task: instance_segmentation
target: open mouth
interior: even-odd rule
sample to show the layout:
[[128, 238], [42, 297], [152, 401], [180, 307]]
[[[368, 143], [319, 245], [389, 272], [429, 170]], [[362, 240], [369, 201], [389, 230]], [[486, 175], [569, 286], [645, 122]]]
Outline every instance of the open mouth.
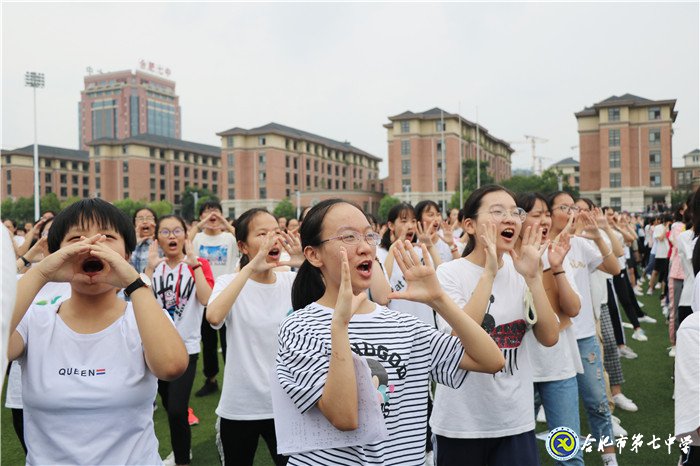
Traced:
[[414, 232], [408, 232], [405, 238], [410, 242], [412, 242], [414, 237]]
[[542, 231], [542, 238], [545, 239], [547, 238], [548, 232], [548, 228], [543, 228]]
[[178, 247], [178, 242], [173, 240], [168, 242], [168, 247], [169, 249], [173, 249]]
[[372, 264], [372, 260], [367, 260], [362, 262], [356, 267], [356, 268], [360, 274], [363, 278], [367, 278], [371, 277]]
[[512, 228], [506, 228], [499, 234], [503, 237], [507, 239], [511, 239], [513, 238], [515, 234], [515, 230]]
[[82, 264], [82, 271], [87, 274], [95, 274], [100, 272], [104, 269], [104, 265], [102, 261], [96, 258], [87, 258]]
[[280, 251], [278, 248], [274, 248], [269, 251], [268, 256], [269, 257], [275, 260], [279, 259], [280, 255]]

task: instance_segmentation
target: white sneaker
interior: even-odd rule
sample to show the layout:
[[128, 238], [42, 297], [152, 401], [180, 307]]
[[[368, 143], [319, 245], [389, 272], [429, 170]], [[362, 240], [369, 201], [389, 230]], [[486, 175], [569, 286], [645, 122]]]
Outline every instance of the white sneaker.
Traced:
[[433, 451], [427, 451], [425, 454], [425, 463], [424, 461], [425, 466], [435, 466]]
[[644, 331], [640, 328], [637, 328], [632, 335], [632, 338], [638, 341], [639, 341], [643, 342], [648, 341], [648, 337], [646, 336]]
[[618, 422], [616, 423], [621, 424], [621, 419], [620, 421], [619, 417], [615, 416], [616, 415], [611, 414], [611, 418], [613, 422]]
[[[169, 455], [161, 461], [163, 461], [163, 466], [174, 466], [176, 465], [174, 457], [174, 453], [172, 450]], [[190, 460], [192, 460], [193, 455], [192, 454], [192, 450], [190, 450], [189, 455]]]
[[617, 407], [626, 411], [634, 412], [638, 411], [637, 405], [623, 394], [619, 392], [619, 394], [613, 396], [613, 401]]
[[661, 288], [661, 284], [659, 283], [657, 283], [654, 288], [656, 290], [662, 289]]
[[625, 429], [621, 427], [620, 423], [615, 421], [615, 419], [612, 419], [612, 425], [614, 437], [627, 437], [628, 433]]
[[634, 294], [638, 296], [643, 296], [644, 293], [639, 288], [635, 287], [633, 290]]
[[639, 318], [639, 322], [651, 323], [653, 324], [657, 323], [657, 320], [647, 315], [644, 316]]
[[632, 329], [634, 328], [633, 325], [627, 322], [622, 322], [622, 326], [623, 328]]
[[548, 431], [544, 431], [536, 434], [536, 439], [541, 440], [546, 442], [550, 432]]
[[669, 315], [669, 310], [668, 306], [664, 305], [662, 307], [662, 314], [664, 317], [664, 318], [668, 319]]
[[543, 406], [540, 406], [536, 417], [536, 421], [539, 422], [546, 423], [546, 417], [545, 412]]
[[676, 354], [676, 347], [674, 346], [672, 346], [669, 351], [669, 354], [668, 352], [669, 357], [675, 358]]
[[640, 308], [643, 308], [644, 307], [644, 303], [643, 303], [638, 300], [637, 299], [637, 304], [638, 304]]
[[638, 354], [633, 351], [632, 349], [627, 346], [623, 346], [617, 349], [620, 356], [629, 359], [634, 359], [638, 358]]
[[649, 289], [646, 294], [648, 295], [652, 295], [653, 294], [653, 290], [651, 289]]

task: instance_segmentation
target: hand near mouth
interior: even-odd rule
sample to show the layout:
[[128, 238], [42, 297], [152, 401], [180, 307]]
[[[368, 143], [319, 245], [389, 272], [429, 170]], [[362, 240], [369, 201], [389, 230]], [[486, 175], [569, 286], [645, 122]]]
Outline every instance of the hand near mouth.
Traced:
[[341, 277], [337, 300], [335, 306], [333, 316], [333, 320], [339, 319], [344, 326], [348, 325], [352, 317], [367, 299], [366, 293], [362, 292], [354, 296], [352, 285], [348, 259], [345, 247], [340, 247], [341, 263]]
[[447, 221], [442, 221], [442, 233], [438, 232], [438, 236], [447, 244], [451, 247], [454, 243], [453, 228]]
[[580, 224], [581, 231], [580, 235], [587, 239], [595, 240], [601, 237], [600, 231], [595, 221], [592, 216], [588, 213], [582, 212], [578, 217]]
[[44, 280], [47, 282], [71, 282], [79, 274], [83, 274], [79, 267], [89, 252], [92, 244], [93, 245], [103, 236], [98, 234], [92, 237], [80, 239], [81, 241], [66, 245], [44, 259], [36, 266]]
[[186, 253], [185, 261], [188, 266], [193, 267], [197, 266], [199, 263], [197, 259], [197, 255], [195, 254], [193, 244], [190, 239], [186, 239], [185, 244], [185, 255]]
[[280, 232], [280, 236], [282, 237], [282, 245], [290, 257], [290, 260], [279, 262], [279, 265], [299, 268], [305, 259], [301, 245], [300, 236], [298, 233]]
[[275, 248], [275, 244], [277, 241], [277, 233], [273, 231], [267, 232], [267, 234], [257, 254], [251, 259], [249, 263], [245, 265], [241, 271], [247, 270], [254, 274], [263, 273], [278, 266], [278, 261], [274, 262], [268, 262], [267, 258], [270, 252]]
[[[405, 289], [399, 292], [391, 292], [388, 296], [389, 299], [403, 299], [423, 303], [432, 306], [437, 300], [443, 296], [443, 292], [437, 277], [435, 270], [430, 261], [426, 261], [427, 265], [423, 264], [410, 243], [406, 241], [403, 243], [398, 243], [393, 251], [396, 262], [401, 270], [407, 285]], [[425, 243], [420, 245], [423, 253], [423, 257], [430, 257]]]
[[125, 288], [135, 281], [139, 277], [139, 273], [131, 266], [124, 257], [106, 245], [100, 242], [96, 242], [90, 246], [90, 256], [99, 259], [103, 264], [103, 269], [99, 271], [100, 273], [90, 277], [90, 283], [105, 283], [113, 286], [117, 288]]
[[537, 278], [540, 274], [540, 260], [542, 255], [549, 245], [549, 240], [542, 244], [542, 226], [533, 227], [528, 225], [523, 235], [519, 254], [513, 250], [509, 251], [512, 258], [515, 269], [519, 273], [527, 280]]
[[156, 267], [167, 259], [164, 257], [160, 257], [159, 252], [159, 245], [157, 241], [155, 241], [149, 246], [148, 255], [148, 264], [145, 271], [148, 275], [150, 270], [151, 275]]
[[491, 273], [494, 278], [498, 271], [497, 239], [496, 226], [494, 223], [490, 222], [487, 224], [483, 224], [481, 237], [485, 244], [484, 250], [486, 255], [485, 270]]
[[431, 221], [426, 227], [422, 222], [417, 222], [418, 238], [420, 243], [428, 245], [432, 245], [432, 240], [434, 232], [434, 225]]
[[570, 235], [564, 231], [559, 235], [558, 235], [556, 240], [550, 244], [549, 248], [548, 257], [551, 268], [558, 270], [562, 268], [562, 265], [565, 258], [570, 249]]

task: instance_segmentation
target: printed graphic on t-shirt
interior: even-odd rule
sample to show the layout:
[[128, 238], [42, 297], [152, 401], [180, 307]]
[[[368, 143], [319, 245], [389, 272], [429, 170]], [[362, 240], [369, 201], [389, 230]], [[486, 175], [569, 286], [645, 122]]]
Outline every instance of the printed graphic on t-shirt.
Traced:
[[362, 342], [350, 344], [352, 351], [360, 356], [365, 357], [371, 370], [372, 380], [378, 392], [377, 395], [385, 419], [391, 414], [390, 394], [394, 392], [394, 385], [390, 384], [389, 373], [377, 359], [388, 362], [396, 371], [397, 376], [400, 380], [405, 378], [408, 370], [399, 353], [395, 352], [390, 353], [387, 347], [383, 345], [377, 345], [370, 343]]
[[161, 275], [158, 279], [160, 282], [156, 284], [155, 289], [163, 306], [168, 312], [171, 318], [175, 321], [181, 320], [183, 312], [187, 305], [190, 299], [195, 286], [195, 283], [191, 275], [183, 280], [182, 271], [182, 266], [180, 266], [177, 271], [173, 271], [165, 275]]
[[496, 300], [492, 294], [489, 299], [489, 304], [481, 326], [492, 338], [502, 350], [506, 363], [501, 371], [513, 375], [515, 370], [519, 370], [517, 359], [518, 353], [517, 351], [521, 344], [527, 329], [527, 324], [524, 319], [520, 319], [497, 326], [495, 324], [495, 320], [489, 311], [491, 306]]
[[377, 398], [381, 409], [385, 418], [387, 418], [390, 412], [389, 406], [390, 394], [394, 392], [394, 385], [389, 383], [389, 375], [383, 366], [376, 360], [369, 358], [365, 358], [371, 371], [371, 378], [375, 388], [377, 389]]
[[214, 246], [200, 245], [198, 256], [209, 261], [210, 265], [226, 265], [228, 257], [229, 251], [229, 247], [225, 245], [218, 245]]
[[38, 300], [33, 304], [37, 305], [41, 305], [41, 306], [49, 304], [54, 304], [63, 296], [59, 295], [58, 295], [50, 299], [46, 298], [48, 299], [42, 299]]

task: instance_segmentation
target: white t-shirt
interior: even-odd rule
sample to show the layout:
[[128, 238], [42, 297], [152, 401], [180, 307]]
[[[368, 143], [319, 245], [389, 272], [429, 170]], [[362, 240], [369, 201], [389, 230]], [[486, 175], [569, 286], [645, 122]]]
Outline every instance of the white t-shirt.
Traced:
[[67, 326], [57, 312], [59, 304], [31, 305], [17, 329], [25, 343], [25, 352], [21, 358], [24, 413], [24, 434], [28, 449], [27, 464], [134, 464], [143, 465], [161, 464], [152, 416], [152, 404], [157, 392], [157, 380], [146, 365], [141, 339], [131, 303], [125, 303], [125, 314], [101, 332], [80, 335]]
[[1, 349], [2, 353], [1, 359], [3, 379], [7, 365], [7, 350], [9, 339], [9, 329], [15, 302], [17, 281], [15, 263], [13, 259], [15, 255], [9, 230], [3, 225], [0, 231], [3, 263], [2, 264], [2, 295], [0, 303], [2, 307], [2, 324], [1, 336], [3, 344]]
[[[573, 272], [573, 279], [581, 298], [581, 309], [578, 315], [572, 319], [574, 332], [577, 340], [593, 336], [596, 334], [596, 329], [594, 315], [592, 285], [592, 274], [597, 271], [597, 267], [602, 263], [603, 259], [597, 247], [588, 240], [577, 237], [571, 237], [570, 242], [571, 248], [566, 257], [565, 261]], [[601, 297], [596, 295], [596, 300], [599, 306]]]
[[[534, 429], [535, 423], [533, 412], [533, 382], [527, 347], [522, 340], [531, 327], [526, 322], [526, 311], [524, 301], [526, 290], [525, 280], [516, 270], [509, 255], [503, 255], [503, 262], [494, 279], [491, 302], [486, 313], [494, 319], [495, 326], [489, 333], [503, 351], [505, 363], [503, 370], [495, 374], [471, 373], [461, 388], [453, 388], [440, 385], [436, 387], [435, 399], [430, 423], [433, 433], [452, 438], [494, 438], [520, 434]], [[437, 275], [441, 285], [451, 299], [462, 309], [469, 300], [485, 269], [462, 258], [438, 266]], [[438, 328], [447, 334], [453, 330], [446, 321], [438, 316]]]
[[[296, 272], [276, 272], [276, 283], [264, 284], [248, 279], [222, 324], [226, 323], [227, 352], [223, 386], [216, 414], [223, 418], [233, 420], [246, 420], [273, 419], [273, 413], [270, 389], [270, 375], [273, 369], [278, 346], [277, 333], [281, 322], [292, 312], [291, 292]], [[210, 304], [234, 279], [237, 274], [227, 274], [217, 278], [210, 300]], [[221, 326], [211, 326], [218, 330]]]
[[165, 261], [155, 269], [152, 278], [152, 289], [160, 306], [168, 312], [185, 344], [188, 354], [196, 354], [200, 353], [201, 329], [204, 307], [197, 298], [196, 293], [195, 279], [190, 268], [186, 263], [182, 262], [171, 269]]
[[656, 257], [662, 259], [667, 259], [670, 247], [668, 240], [666, 236], [666, 228], [664, 224], [659, 224], [654, 227], [653, 235], [656, 242]]
[[697, 311], [683, 320], [676, 334], [675, 383], [675, 437], [684, 437], [690, 434], [693, 446], [700, 446], [700, 437], [696, 431], [700, 426], [700, 375], [700, 315]]
[[685, 275], [683, 287], [679, 300], [678, 306], [691, 306], [693, 298], [693, 294], [695, 278], [693, 271], [692, 258], [693, 251], [697, 238], [694, 237], [695, 231], [691, 229], [678, 234], [676, 242], [677, 260], [681, 260], [681, 265]]
[[[559, 341], [553, 347], [546, 347], [538, 342], [533, 332], [528, 332], [525, 337], [533, 373], [533, 382], [547, 382], [567, 379], [573, 377], [578, 373], [583, 373], [583, 368], [578, 347], [573, 329], [574, 324], [559, 332]], [[569, 262], [565, 260], [562, 265], [567, 279], [574, 292], [581, 298], [573, 278], [574, 272]], [[547, 249], [542, 258], [543, 266], [545, 270], [549, 268], [548, 255]]]
[[[468, 373], [458, 368], [465, 351], [458, 338], [441, 333], [408, 314], [393, 311], [377, 304], [373, 313], [355, 314], [350, 321], [348, 333], [352, 351], [367, 360], [383, 401], [382, 408], [389, 435], [388, 440], [366, 445], [309, 452], [291, 456], [288, 465], [296, 465], [422, 465], [425, 460], [425, 452], [428, 385], [430, 379], [449, 386], [460, 387]], [[330, 328], [333, 309], [313, 303], [301, 310], [297, 310], [283, 322], [280, 328], [276, 372], [281, 385], [301, 412], [305, 412], [317, 403], [322, 394], [329, 367], [331, 348]]]
[[[32, 304], [34, 306], [58, 305], [70, 297], [72, 290], [69, 283], [49, 282], [42, 287], [35, 297]], [[9, 408], [22, 409], [21, 370], [21, 366], [18, 359], [12, 362], [8, 383], [5, 406]], [[21, 275], [16, 278], [21, 278]]]
[[[421, 303], [406, 300], [396, 299], [392, 299], [388, 306], [389, 309], [409, 314], [414, 316], [431, 327], [435, 328], [435, 313], [431, 307]], [[404, 278], [398, 263], [394, 261], [391, 278], [390, 276], [388, 280], [393, 291], [402, 291], [407, 285]], [[385, 274], [386, 276], [386, 268], [385, 264], [388, 256], [388, 251], [381, 247], [377, 247], [376, 255], [384, 267]], [[423, 263], [424, 261], [421, 246], [414, 246], [414, 250]]]
[[692, 298], [691, 307], [694, 313], [700, 312], [700, 271], [695, 276], [693, 287], [693, 294]]
[[230, 232], [225, 232], [215, 235], [209, 235], [204, 232], [200, 232], [194, 236], [193, 246], [197, 256], [206, 259], [210, 265], [215, 278], [225, 274], [229, 274], [234, 272], [238, 259], [239, 252], [235, 238]]
[[12, 238], [15, 243], [17, 247], [19, 247], [23, 245], [26, 239], [24, 236], [20, 236], [16, 235]]
[[452, 252], [451, 252], [450, 247], [446, 242], [439, 238], [435, 246], [437, 247], [438, 253], [443, 263], [449, 262], [453, 260]]

